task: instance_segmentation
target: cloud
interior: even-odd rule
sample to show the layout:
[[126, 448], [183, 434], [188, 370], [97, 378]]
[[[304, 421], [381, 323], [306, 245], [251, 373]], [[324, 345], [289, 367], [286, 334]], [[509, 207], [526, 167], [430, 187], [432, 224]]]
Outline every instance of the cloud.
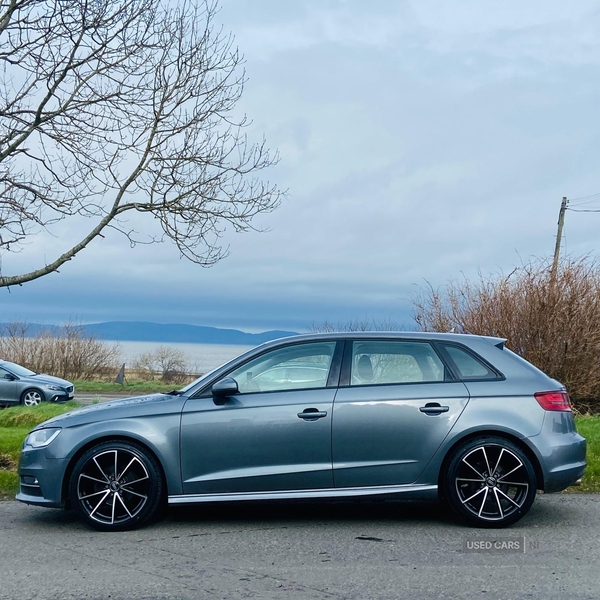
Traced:
[[[257, 141], [265, 132], [269, 145], [280, 149], [282, 161], [267, 174], [290, 193], [280, 209], [255, 221], [266, 233], [224, 234], [231, 256], [208, 271], [180, 259], [171, 244], [130, 248], [115, 232], [93, 243], [58, 274], [0, 297], [0, 312], [30, 318], [75, 314], [89, 320], [144, 317], [166, 322], [301, 328], [313, 321], [371, 317], [410, 322], [410, 293], [426, 279], [437, 285], [451, 278], [502, 269], [509, 271], [524, 258], [552, 253], [560, 197], [575, 197], [600, 192], [597, 111], [600, 82], [599, 15], [593, 2], [496, 3], [423, 1], [407, 2], [311, 1], [251, 3], [227, 0], [219, 16], [246, 54], [249, 80], [239, 109], [253, 118], [248, 134]], [[64, 250], [89, 223], [64, 223], [55, 232], [56, 237], [43, 236], [20, 255], [3, 257], [5, 272], [33, 268]], [[568, 250], [578, 254], [597, 251], [598, 216], [568, 213], [565, 231]], [[154, 226], [135, 216], [131, 222], [141, 233], [152, 233]]]

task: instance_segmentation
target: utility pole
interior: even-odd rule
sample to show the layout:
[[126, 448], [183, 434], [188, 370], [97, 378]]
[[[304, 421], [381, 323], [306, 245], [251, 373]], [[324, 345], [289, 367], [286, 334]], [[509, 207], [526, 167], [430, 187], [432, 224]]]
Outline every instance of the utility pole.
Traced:
[[563, 197], [559, 213], [558, 224], [558, 228], [555, 247], [554, 256], [551, 274], [551, 278], [554, 279], [557, 271], [558, 265], [562, 234], [564, 223], [565, 214], [567, 207], [568, 202], [567, 197]]

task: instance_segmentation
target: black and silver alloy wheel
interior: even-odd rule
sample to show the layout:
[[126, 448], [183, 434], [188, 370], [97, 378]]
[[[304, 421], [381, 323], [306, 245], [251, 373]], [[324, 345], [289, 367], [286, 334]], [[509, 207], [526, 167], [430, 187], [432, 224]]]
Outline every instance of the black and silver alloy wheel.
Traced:
[[536, 476], [530, 461], [518, 447], [506, 439], [489, 437], [473, 440], [458, 449], [451, 458], [448, 467], [445, 488], [450, 503], [456, 512], [473, 524], [482, 527], [502, 527], [512, 524], [524, 516], [531, 506], [536, 495]]
[[158, 512], [164, 488], [160, 469], [153, 456], [146, 450], [136, 444], [116, 441], [102, 443], [87, 451], [79, 460], [75, 466], [70, 481], [70, 498], [72, 506], [82, 519], [97, 529], [106, 530], [124, 530], [138, 527]]

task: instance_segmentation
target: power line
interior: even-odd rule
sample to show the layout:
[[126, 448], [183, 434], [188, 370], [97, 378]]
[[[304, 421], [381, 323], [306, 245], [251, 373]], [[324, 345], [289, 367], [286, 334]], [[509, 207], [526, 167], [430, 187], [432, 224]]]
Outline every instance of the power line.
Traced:
[[556, 274], [558, 266], [560, 250], [566, 211], [592, 213], [600, 213], [600, 209], [582, 208], [570, 208], [570, 204], [575, 201], [580, 201], [575, 206], [588, 206], [596, 204], [600, 199], [600, 193], [582, 197], [572, 200], [567, 199], [567, 197], [562, 198], [558, 221], [558, 226], [551, 275], [553, 280]]
[[569, 200], [569, 204], [575, 204], [579, 206], [584, 205], [593, 204], [600, 201], [600, 193], [590, 195]]
[[600, 197], [599, 199], [587, 201], [585, 202], [575, 203], [574, 206], [580, 207], [587, 206], [591, 206], [598, 205], [600, 202]]
[[595, 193], [593, 194], [581, 197], [574, 198], [569, 200], [569, 202], [574, 202], [582, 200], [586, 200], [592, 198], [600, 196], [600, 191], [599, 193]]
[[560, 210], [558, 214], [558, 230], [556, 233], [556, 244], [554, 248], [554, 259], [552, 262], [552, 277], [555, 277], [558, 266], [558, 260], [560, 252], [560, 245], [562, 238], [565, 221], [565, 213], [569, 210], [572, 212], [589, 212], [600, 213], [600, 208], [571, 208], [570, 206], [573, 202], [577, 202], [576, 206], [592, 206], [600, 201], [600, 193], [583, 196], [570, 200], [564, 195], [560, 206]]

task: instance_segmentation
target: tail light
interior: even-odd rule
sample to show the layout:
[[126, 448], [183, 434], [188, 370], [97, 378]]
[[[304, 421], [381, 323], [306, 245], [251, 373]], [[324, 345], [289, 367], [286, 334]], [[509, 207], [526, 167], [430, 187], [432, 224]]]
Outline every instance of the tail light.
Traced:
[[557, 411], [570, 412], [572, 411], [571, 402], [568, 393], [564, 391], [550, 391], [546, 392], [538, 392], [534, 394], [537, 401], [544, 410], [551, 411]]

